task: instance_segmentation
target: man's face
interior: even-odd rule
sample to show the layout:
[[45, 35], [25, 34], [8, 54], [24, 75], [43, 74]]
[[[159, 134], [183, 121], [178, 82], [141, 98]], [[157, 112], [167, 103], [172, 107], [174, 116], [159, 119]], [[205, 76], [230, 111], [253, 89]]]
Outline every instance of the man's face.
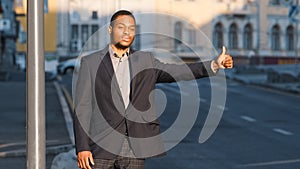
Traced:
[[135, 33], [135, 23], [134, 19], [130, 16], [126, 15], [120, 15], [122, 16], [118, 16], [117, 18], [112, 25], [112, 26], [109, 27], [109, 31], [111, 40], [111, 43], [115, 45], [118, 48], [125, 49], [129, 47], [132, 43], [134, 39]]

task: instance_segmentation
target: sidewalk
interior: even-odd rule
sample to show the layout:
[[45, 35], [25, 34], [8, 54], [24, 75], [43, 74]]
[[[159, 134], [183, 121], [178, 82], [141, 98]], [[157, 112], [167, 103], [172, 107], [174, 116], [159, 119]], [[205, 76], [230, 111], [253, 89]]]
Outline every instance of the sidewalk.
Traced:
[[254, 85], [260, 86], [277, 90], [296, 94], [294, 93], [300, 94], [300, 64], [299, 66], [291, 65], [257, 65], [259, 66], [254, 66], [246, 68], [243, 68], [243, 70], [233, 69], [226, 72], [227, 79], [231, 79], [245, 84]]
[[[8, 167], [18, 169], [26, 168], [26, 96], [26, 89], [25, 72], [15, 72], [10, 73], [9, 78], [5, 81], [0, 81], [0, 157], [0, 168]], [[60, 101], [57, 89], [53, 80], [45, 83], [46, 97], [46, 142], [47, 168], [50, 168], [53, 156], [62, 152], [66, 152], [74, 147], [70, 139]], [[15, 160], [9, 160], [13, 158]], [[18, 160], [18, 163], [14, 162]]]

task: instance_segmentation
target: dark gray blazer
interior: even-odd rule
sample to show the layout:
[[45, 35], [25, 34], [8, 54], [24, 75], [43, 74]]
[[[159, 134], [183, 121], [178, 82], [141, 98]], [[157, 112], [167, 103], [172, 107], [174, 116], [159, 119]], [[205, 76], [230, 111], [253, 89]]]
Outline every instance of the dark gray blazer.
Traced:
[[76, 152], [87, 150], [92, 151], [94, 158], [109, 159], [113, 159], [120, 152], [125, 133], [128, 133], [130, 144], [136, 157], [141, 158], [146, 158], [164, 154], [164, 147], [160, 137], [160, 126], [157, 117], [155, 108], [153, 91], [156, 83], [162, 83], [206, 77], [214, 74], [211, 68], [211, 62], [193, 63], [180, 65], [163, 63], [154, 58], [150, 52], [132, 51], [129, 56], [130, 73], [131, 77], [130, 92], [130, 105], [125, 109], [121, 93], [115, 77], [113, 68], [108, 50], [108, 46], [105, 49], [91, 54], [82, 58], [78, 78], [75, 89], [75, 102], [74, 125], [76, 148]]

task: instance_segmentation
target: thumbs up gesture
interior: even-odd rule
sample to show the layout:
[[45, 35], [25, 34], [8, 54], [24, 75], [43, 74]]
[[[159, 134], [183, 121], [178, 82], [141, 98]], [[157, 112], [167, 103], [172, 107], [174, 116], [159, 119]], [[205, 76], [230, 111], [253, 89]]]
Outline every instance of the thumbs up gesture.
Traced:
[[225, 46], [223, 46], [222, 51], [222, 52], [214, 61], [214, 68], [218, 69], [233, 68], [233, 60], [231, 56], [227, 54], [226, 55], [226, 50]]

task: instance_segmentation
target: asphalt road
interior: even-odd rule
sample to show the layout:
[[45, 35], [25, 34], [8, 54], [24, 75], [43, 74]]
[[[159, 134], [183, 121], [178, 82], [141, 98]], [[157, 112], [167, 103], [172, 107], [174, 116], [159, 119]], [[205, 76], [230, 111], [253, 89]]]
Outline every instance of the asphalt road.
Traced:
[[[0, 150], [1, 154], [0, 163], [0, 168], [21, 169], [26, 169], [26, 124], [26, 86], [25, 79], [14, 79], [9, 81], [0, 83], [0, 130]], [[47, 152], [46, 161], [47, 169], [50, 169], [51, 164], [54, 156], [60, 151], [56, 152], [57, 148], [62, 146], [71, 144], [66, 128], [64, 117], [61, 111], [61, 107], [58, 99], [56, 90], [52, 82], [46, 82], [46, 103], [45, 107], [46, 111], [46, 138]], [[2, 153], [7, 153], [8, 155], [4, 157]]]
[[[201, 79], [197, 81], [200, 97], [199, 101], [200, 105], [199, 112], [192, 129], [188, 133], [186, 137], [177, 145], [169, 151], [165, 157], [149, 159], [146, 162], [146, 169], [164, 169], [168, 168], [179, 169], [197, 169], [201, 168], [220, 169], [291, 169], [300, 168], [300, 124], [297, 119], [300, 119], [300, 96], [276, 91], [255, 86], [246, 86], [237, 82], [227, 80], [227, 86], [216, 83], [212, 84], [208, 79]], [[221, 121], [213, 135], [205, 143], [199, 143], [198, 139], [211, 105], [214, 101], [211, 96], [211, 92], [212, 86], [225, 89], [227, 90], [226, 104], [222, 107], [224, 111]], [[162, 84], [158, 85], [158, 89], [163, 92], [166, 99], [166, 108], [160, 118], [162, 133], [170, 128], [177, 118], [181, 104], [182, 99], [178, 87], [174, 84]], [[71, 93], [71, 75], [65, 75], [62, 79], [62, 83]], [[192, 93], [184, 91], [182, 94], [189, 98]], [[192, 86], [195, 84], [186, 84]]]

